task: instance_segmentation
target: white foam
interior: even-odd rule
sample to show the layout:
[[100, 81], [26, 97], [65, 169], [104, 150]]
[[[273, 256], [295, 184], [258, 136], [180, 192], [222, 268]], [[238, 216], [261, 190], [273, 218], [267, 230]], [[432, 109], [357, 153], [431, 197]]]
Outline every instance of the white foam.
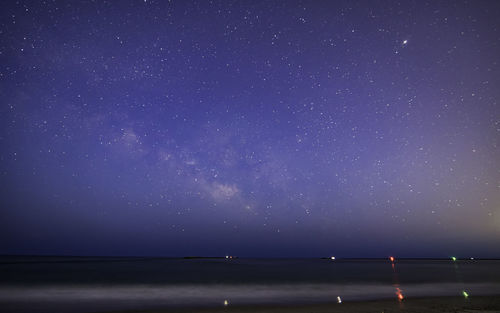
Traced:
[[439, 284], [413, 284], [409, 285], [369, 284], [271, 284], [229, 285], [225, 284], [215, 285], [206, 284], [202, 285], [140, 285], [96, 286], [63, 286], [59, 285], [31, 287], [7, 286], [0, 287], [0, 301], [75, 301], [84, 300], [88, 301], [125, 300], [142, 300], [155, 301], [165, 304], [181, 305], [186, 304], [202, 304], [219, 303], [225, 299], [230, 299], [232, 303], [257, 303], [335, 301], [339, 295], [344, 301], [370, 299], [378, 299], [394, 297], [396, 288], [400, 289], [406, 297], [440, 296], [461, 295], [464, 289], [471, 295], [483, 295], [500, 294], [500, 284], [486, 283], [461, 284], [457, 283], [441, 283]]

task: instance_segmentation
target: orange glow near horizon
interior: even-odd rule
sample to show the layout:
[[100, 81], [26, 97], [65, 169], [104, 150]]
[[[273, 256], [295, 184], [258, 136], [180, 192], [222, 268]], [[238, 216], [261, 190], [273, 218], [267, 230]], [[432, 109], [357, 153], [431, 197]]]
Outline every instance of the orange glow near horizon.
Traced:
[[389, 258], [391, 262], [395, 262], [393, 261], [395, 260], [393, 256], [390, 256]]

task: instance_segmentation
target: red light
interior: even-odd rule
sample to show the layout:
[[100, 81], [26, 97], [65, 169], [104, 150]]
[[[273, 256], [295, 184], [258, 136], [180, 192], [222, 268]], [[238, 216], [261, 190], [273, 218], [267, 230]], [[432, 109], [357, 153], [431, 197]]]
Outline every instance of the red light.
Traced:
[[394, 257], [390, 256], [392, 257], [389, 258], [391, 262], [394, 262]]
[[396, 288], [396, 294], [398, 298], [399, 301], [401, 301], [405, 298], [404, 297], [402, 293], [402, 290], [400, 288]]

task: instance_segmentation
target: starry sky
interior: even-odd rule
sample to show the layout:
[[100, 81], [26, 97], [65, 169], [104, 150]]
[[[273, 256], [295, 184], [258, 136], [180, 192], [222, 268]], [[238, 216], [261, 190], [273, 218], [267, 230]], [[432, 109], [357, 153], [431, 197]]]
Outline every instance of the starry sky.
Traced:
[[228, 255], [267, 257], [383, 257], [390, 255], [413, 257], [500, 257], [500, 5], [497, 1], [165, 1], [154, 0], [94, 1], [6, 1], [0, 14], [0, 254], [131, 255], [143, 256]]

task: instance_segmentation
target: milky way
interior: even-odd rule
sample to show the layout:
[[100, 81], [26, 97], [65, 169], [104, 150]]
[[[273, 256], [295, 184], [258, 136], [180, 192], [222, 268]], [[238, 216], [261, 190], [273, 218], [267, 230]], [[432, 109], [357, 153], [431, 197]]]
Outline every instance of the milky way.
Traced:
[[495, 1], [367, 1], [142, 1], [7, 1], [0, 12], [0, 254], [139, 255], [170, 256], [194, 255], [384, 257], [388, 255], [425, 257], [450, 255], [500, 257], [500, 63], [500, 4]]

